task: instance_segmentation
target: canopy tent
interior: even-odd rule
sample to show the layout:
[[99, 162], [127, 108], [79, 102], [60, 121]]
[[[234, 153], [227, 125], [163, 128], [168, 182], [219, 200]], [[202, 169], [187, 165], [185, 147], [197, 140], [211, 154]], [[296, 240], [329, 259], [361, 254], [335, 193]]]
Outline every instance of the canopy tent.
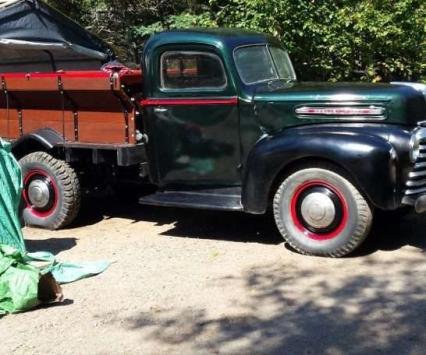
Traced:
[[58, 11], [39, 0], [0, 0], [0, 72], [27, 71], [86, 70], [93, 70], [98, 69], [105, 63], [114, 59], [113, 50], [104, 42]]

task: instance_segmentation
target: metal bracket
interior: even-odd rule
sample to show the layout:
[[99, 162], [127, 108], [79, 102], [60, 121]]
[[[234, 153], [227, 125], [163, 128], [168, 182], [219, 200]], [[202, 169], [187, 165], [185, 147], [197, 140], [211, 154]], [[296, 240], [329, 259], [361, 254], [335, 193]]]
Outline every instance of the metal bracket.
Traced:
[[7, 84], [5, 79], [4, 76], [1, 76], [1, 83], [3, 92], [5, 96], [6, 104], [6, 112], [7, 130], [7, 138], [10, 138], [10, 109], [9, 96], [7, 88]]
[[62, 80], [61, 76], [58, 76], [58, 89], [61, 95], [62, 99], [63, 121], [63, 129], [64, 141], [65, 139], [65, 115], [66, 103], [68, 103], [71, 107], [72, 112], [73, 116], [73, 121], [74, 137], [75, 141], [78, 141], [79, 137], [79, 117], [78, 108], [74, 101], [71, 98], [66, 92], [64, 89]]
[[22, 109], [18, 108], [18, 114], [19, 128], [20, 136], [23, 136], [23, 114]]
[[78, 112], [77, 110], [73, 110], [73, 114], [74, 130], [74, 135], [75, 141], [78, 141], [79, 139], [79, 117]]
[[62, 118], [62, 129], [63, 141], [65, 144], [66, 140], [65, 123], [65, 101], [63, 87], [62, 79], [60, 75], [57, 78], [58, 89], [60, 93], [61, 97]]
[[6, 81], [3, 75], [1, 78], [1, 83], [3, 92], [6, 94], [7, 94], [7, 86]]
[[130, 139], [130, 135], [129, 130], [130, 130], [129, 123], [129, 112], [126, 103], [120, 96], [115, 89], [116, 83], [114, 82], [115, 78], [112, 74], [110, 77], [110, 87], [112, 92], [119, 102], [122, 108], [123, 113], [125, 122], [125, 143], [129, 143]]
[[120, 101], [122, 104], [123, 108], [123, 112], [125, 120], [125, 139], [126, 143], [129, 143], [129, 115], [128, 111], [126, 107], [124, 107], [125, 105], [122, 101], [121, 99]]
[[12, 93], [8, 91], [7, 84], [7, 82], [4, 76], [1, 76], [1, 86], [6, 98], [7, 118], [7, 128], [8, 138], [10, 138], [10, 104], [11, 100], [15, 103], [16, 109], [18, 115], [19, 131], [20, 136], [24, 135], [23, 134], [23, 113], [22, 106], [19, 101]]
[[58, 88], [61, 94], [63, 94], [63, 84], [61, 76], [58, 76]]

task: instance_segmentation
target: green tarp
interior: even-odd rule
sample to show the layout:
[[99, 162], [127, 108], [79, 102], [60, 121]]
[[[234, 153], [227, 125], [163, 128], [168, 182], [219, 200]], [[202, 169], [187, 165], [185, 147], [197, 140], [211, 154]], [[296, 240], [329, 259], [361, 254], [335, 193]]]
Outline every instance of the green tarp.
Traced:
[[20, 168], [14, 157], [11, 154], [10, 144], [5, 142], [0, 139], [0, 244], [3, 244], [15, 247], [19, 251], [24, 252], [25, 248], [18, 216], [18, 210], [20, 202], [22, 186], [22, 180]]
[[27, 253], [19, 221], [18, 211], [21, 198], [22, 184], [22, 179], [20, 167], [11, 153], [10, 145], [0, 139], [0, 315], [28, 310], [43, 302], [51, 302], [61, 299], [60, 288], [57, 283], [69, 283], [83, 278], [101, 273], [109, 266], [109, 262], [102, 261], [98, 262], [90, 262], [75, 264], [58, 262], [52, 253], [45, 252]]
[[21, 252], [10, 246], [2, 245], [0, 247], [0, 315], [8, 313], [13, 313], [28, 310], [40, 304], [38, 293], [39, 283], [41, 276], [40, 272], [37, 268], [26, 263]]

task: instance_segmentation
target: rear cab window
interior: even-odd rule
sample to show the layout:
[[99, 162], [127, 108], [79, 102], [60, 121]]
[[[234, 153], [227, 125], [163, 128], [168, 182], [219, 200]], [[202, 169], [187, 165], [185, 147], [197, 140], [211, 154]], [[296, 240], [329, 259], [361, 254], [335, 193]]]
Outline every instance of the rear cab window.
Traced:
[[161, 89], [167, 90], [186, 89], [194, 89], [217, 90], [224, 89], [227, 84], [227, 80], [223, 64], [220, 58], [215, 54], [206, 52], [186, 51], [169, 51], [162, 54], [160, 58], [161, 84]]

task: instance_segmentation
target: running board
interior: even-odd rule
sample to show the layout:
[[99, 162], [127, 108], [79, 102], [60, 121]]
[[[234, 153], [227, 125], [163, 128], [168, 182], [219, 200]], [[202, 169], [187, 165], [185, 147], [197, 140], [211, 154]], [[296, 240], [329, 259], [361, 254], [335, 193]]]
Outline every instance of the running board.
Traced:
[[141, 197], [139, 201], [140, 204], [157, 206], [190, 208], [214, 210], [243, 211], [241, 200], [241, 193], [237, 194], [235, 193], [242, 190], [238, 189], [217, 189], [215, 190], [189, 191], [171, 191], [157, 192], [153, 194]]

